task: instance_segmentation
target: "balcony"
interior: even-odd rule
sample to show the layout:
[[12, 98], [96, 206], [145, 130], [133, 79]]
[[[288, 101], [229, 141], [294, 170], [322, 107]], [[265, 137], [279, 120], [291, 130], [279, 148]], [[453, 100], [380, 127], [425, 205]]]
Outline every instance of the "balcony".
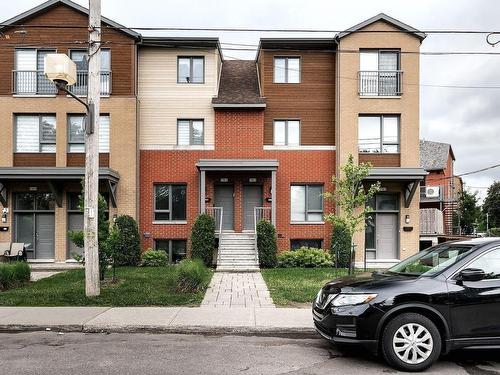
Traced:
[[420, 235], [435, 235], [444, 234], [444, 216], [442, 211], [438, 209], [434, 208], [428, 208], [424, 209], [420, 209]]
[[360, 96], [370, 96], [387, 97], [402, 96], [402, 77], [403, 71], [399, 70], [389, 71], [358, 71], [358, 78], [359, 86], [358, 90]]
[[[13, 94], [20, 95], [56, 95], [58, 91], [54, 83], [46, 78], [43, 71], [25, 71], [15, 70], [13, 73]], [[77, 82], [73, 85], [69, 87], [76, 95], [83, 96], [87, 96], [88, 86], [88, 71], [77, 71]], [[100, 90], [102, 96], [109, 96], [111, 93], [111, 71], [102, 71], [100, 75]]]

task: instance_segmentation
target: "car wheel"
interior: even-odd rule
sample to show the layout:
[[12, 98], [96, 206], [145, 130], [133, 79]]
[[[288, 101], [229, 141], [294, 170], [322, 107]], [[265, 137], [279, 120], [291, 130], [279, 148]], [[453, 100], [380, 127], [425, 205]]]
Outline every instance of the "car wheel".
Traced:
[[424, 316], [416, 313], [404, 313], [389, 321], [384, 330], [381, 343], [383, 356], [388, 363], [395, 368], [407, 371], [420, 371], [429, 367], [438, 359], [441, 352], [441, 337], [439, 331], [436, 326], [431, 320]]

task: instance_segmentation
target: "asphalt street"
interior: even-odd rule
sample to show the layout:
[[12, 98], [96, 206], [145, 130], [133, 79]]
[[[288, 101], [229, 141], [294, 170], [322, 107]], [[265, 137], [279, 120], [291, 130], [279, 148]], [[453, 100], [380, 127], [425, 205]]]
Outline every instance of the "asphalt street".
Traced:
[[[154, 334], [104, 334], [60, 333], [51, 331], [44, 332], [0, 333], [0, 375], [24, 374], [121, 374], [280, 374], [374, 374], [397, 373], [381, 361], [368, 355], [361, 350], [341, 352], [320, 338], [291, 338]], [[442, 359], [425, 374], [456, 374], [487, 375], [500, 373], [500, 353], [492, 351], [461, 351]]]

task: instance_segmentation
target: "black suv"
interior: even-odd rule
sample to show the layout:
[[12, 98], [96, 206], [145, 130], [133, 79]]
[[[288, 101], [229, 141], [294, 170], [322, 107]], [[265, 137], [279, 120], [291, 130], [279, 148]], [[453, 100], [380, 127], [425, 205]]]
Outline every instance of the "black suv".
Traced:
[[408, 371], [420, 371], [432, 365], [442, 353], [461, 348], [500, 348], [500, 238], [486, 238], [444, 243], [421, 252], [383, 272], [337, 279], [326, 284], [319, 292], [313, 304], [313, 316], [316, 329], [323, 337], [336, 344], [356, 344], [363, 345], [376, 354], [381, 352], [386, 361], [394, 367]]

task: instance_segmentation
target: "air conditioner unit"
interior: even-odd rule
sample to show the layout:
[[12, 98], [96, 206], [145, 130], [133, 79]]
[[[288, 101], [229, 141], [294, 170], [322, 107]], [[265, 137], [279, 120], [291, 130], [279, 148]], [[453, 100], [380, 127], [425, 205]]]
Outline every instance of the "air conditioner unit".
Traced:
[[440, 194], [440, 187], [438, 186], [430, 186], [425, 188], [425, 194], [426, 198], [439, 198]]

